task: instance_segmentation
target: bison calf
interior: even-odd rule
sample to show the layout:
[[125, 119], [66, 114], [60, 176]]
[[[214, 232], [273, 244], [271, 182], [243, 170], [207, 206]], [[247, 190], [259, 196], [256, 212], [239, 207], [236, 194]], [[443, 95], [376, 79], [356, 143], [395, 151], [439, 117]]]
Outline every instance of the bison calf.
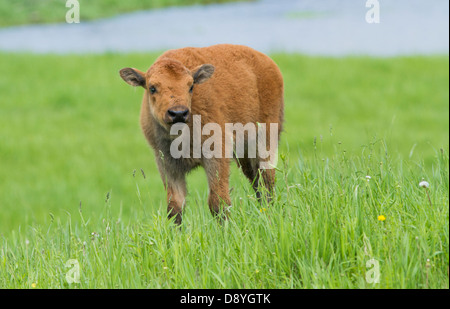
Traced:
[[[218, 147], [230, 140], [234, 143], [234, 157], [245, 175], [250, 180], [259, 200], [263, 197], [262, 191], [266, 192], [267, 201], [271, 199], [274, 183], [275, 173], [271, 166], [263, 163], [273, 163], [273, 151], [276, 147], [282, 127], [284, 108], [282, 75], [277, 65], [267, 56], [248, 47], [224, 44], [203, 48], [185, 48], [168, 51], [161, 55], [145, 73], [133, 68], [120, 69], [120, 76], [130, 85], [143, 87], [145, 91], [142, 102], [140, 120], [144, 135], [155, 152], [155, 157], [167, 194], [168, 211], [169, 217], [176, 216], [175, 222], [180, 225], [182, 218], [182, 210], [185, 203], [186, 189], [185, 175], [194, 168], [201, 166], [205, 169], [208, 181], [209, 191], [208, 203], [212, 214], [226, 213], [227, 206], [231, 205], [229, 193], [229, 166], [231, 158], [226, 155], [224, 147], [218, 148], [214, 156], [204, 154], [205, 147], [199, 149], [207, 140], [210, 146]], [[171, 152], [171, 145], [178, 136], [170, 134], [172, 126], [185, 124], [191, 133], [195, 133], [195, 118], [202, 134], [199, 142], [195, 140], [195, 134], [189, 139], [190, 147], [187, 155], [175, 158]], [[258, 128], [264, 127], [266, 132], [259, 130], [255, 138], [248, 129], [242, 135], [246, 143], [236, 143], [237, 133], [226, 131], [226, 124], [243, 124], [245, 129], [249, 123]], [[248, 145], [249, 140], [261, 142], [272, 150], [272, 157], [262, 156], [259, 148], [253, 156]], [[277, 127], [276, 145], [269, 145], [270, 125]], [[209, 124], [216, 124], [223, 134], [212, 134], [211, 130], [202, 130]]]

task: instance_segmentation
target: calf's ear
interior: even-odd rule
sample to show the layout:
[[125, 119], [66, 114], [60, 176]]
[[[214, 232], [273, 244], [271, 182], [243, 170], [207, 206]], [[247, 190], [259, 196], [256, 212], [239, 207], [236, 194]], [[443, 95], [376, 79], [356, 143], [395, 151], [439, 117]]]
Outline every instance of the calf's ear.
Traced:
[[193, 74], [194, 83], [196, 84], [200, 84], [206, 81], [213, 75], [215, 68], [213, 65], [209, 64], [204, 64], [194, 69]]
[[119, 71], [120, 76], [123, 80], [129, 84], [136, 87], [137, 86], [141, 86], [145, 88], [145, 73], [133, 68], [124, 68]]

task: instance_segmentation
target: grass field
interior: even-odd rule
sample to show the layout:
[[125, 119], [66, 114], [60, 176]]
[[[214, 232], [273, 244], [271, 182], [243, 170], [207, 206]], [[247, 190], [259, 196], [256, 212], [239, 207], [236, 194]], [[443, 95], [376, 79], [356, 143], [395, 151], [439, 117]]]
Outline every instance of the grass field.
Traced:
[[[66, 14], [72, 6], [66, 7], [67, 0], [16, 0], [12, 1], [4, 1], [0, 2], [0, 27], [27, 24], [65, 22]], [[243, 0], [130, 0], [126, 1], [116, 0], [104, 0], [100, 1], [82, 0], [78, 0], [80, 11], [80, 20], [82, 21], [108, 17], [122, 13], [140, 10], [156, 9], [171, 6], [183, 6], [199, 4], [223, 3]]]
[[[119, 78], [118, 69], [129, 66], [145, 70], [158, 55], [129, 55], [73, 56], [0, 54], [0, 159], [0, 288], [367, 288], [449, 288], [449, 163], [449, 63], [448, 56], [392, 58], [320, 58], [295, 55], [272, 55], [284, 74], [286, 86], [286, 129], [281, 139], [275, 204], [268, 208], [258, 204], [250, 186], [234, 165], [231, 176], [232, 218], [221, 227], [211, 216], [207, 204], [206, 178], [202, 169], [195, 171], [188, 177], [189, 195], [181, 231], [168, 222], [165, 215], [165, 193], [151, 153], [140, 131], [138, 120], [142, 90], [129, 87]], [[65, 276], [71, 268], [64, 265], [71, 259], [77, 259], [80, 267], [80, 283], [68, 283]], [[380, 283], [373, 284], [366, 280], [371, 258], [380, 264]], [[431, 183], [428, 189], [418, 187], [421, 180]]]

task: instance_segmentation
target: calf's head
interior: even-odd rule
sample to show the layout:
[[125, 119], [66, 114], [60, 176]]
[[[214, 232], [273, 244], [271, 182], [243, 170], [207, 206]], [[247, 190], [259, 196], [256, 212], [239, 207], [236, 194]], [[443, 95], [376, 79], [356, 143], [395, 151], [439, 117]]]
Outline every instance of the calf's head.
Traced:
[[120, 75], [124, 81], [133, 86], [140, 86], [145, 89], [152, 115], [161, 125], [168, 130], [173, 123], [183, 122], [185, 123], [189, 121], [191, 110], [191, 102], [194, 90], [196, 84], [200, 84], [208, 80], [214, 72], [214, 66], [207, 64], [200, 65], [191, 71], [185, 67], [182, 63], [176, 60], [167, 58], [163, 58], [154, 63], [146, 73], [133, 68], [124, 68], [119, 71]]

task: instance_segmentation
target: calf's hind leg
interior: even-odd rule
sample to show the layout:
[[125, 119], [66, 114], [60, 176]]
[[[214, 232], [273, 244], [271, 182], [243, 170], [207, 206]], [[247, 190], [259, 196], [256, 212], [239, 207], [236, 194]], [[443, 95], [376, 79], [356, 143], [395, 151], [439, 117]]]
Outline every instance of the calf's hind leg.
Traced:
[[266, 202], [270, 204], [271, 203], [274, 191], [275, 179], [275, 169], [265, 169], [259, 168], [257, 174], [257, 180], [259, 184], [258, 187], [259, 195], [258, 197], [261, 202], [262, 195], [260, 191], [262, 187], [264, 188], [265, 198]]
[[258, 159], [243, 158], [239, 158], [237, 161], [241, 169], [244, 174], [248, 179], [252, 185], [257, 197], [258, 201], [261, 202], [264, 193], [265, 195], [265, 200], [269, 203], [271, 202], [273, 194], [275, 179], [275, 169], [266, 169], [258, 168], [259, 164]]

